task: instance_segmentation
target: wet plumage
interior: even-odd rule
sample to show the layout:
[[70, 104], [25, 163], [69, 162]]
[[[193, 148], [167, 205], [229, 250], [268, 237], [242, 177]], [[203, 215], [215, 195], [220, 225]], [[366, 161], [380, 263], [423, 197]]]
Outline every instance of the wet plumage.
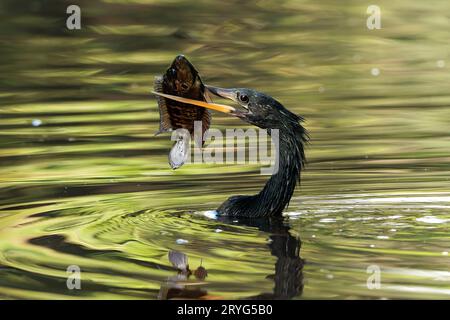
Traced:
[[303, 118], [291, 112], [280, 103], [268, 95], [247, 88], [225, 89], [208, 86], [208, 91], [218, 96], [232, 100], [238, 103], [245, 110], [235, 110], [234, 115], [242, 120], [266, 130], [270, 136], [274, 129], [279, 129], [279, 151], [277, 156], [278, 166], [278, 171], [273, 174], [258, 194], [249, 196], [245, 195], [233, 196], [224, 202], [217, 210], [220, 215], [227, 216], [253, 218], [281, 216], [282, 212], [289, 203], [297, 183], [300, 182], [300, 175], [305, 163], [304, 145], [308, 142], [308, 135], [306, 129], [302, 126]]

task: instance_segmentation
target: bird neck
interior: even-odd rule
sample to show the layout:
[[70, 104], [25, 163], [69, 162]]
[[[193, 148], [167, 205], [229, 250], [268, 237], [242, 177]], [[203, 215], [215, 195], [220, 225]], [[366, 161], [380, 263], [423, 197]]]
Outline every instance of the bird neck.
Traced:
[[267, 182], [264, 187], [258, 194], [251, 196], [232, 196], [221, 205], [217, 210], [220, 215], [227, 216], [249, 218], [280, 217], [283, 210], [288, 204], [293, 194], [297, 181], [300, 181], [300, 172], [303, 167], [305, 161], [304, 150], [304, 145], [308, 139], [306, 131], [296, 120], [295, 124], [279, 129], [279, 145], [276, 160], [278, 164], [276, 171]]
[[265, 216], [279, 216], [288, 204], [292, 196], [297, 183], [300, 181], [300, 174], [304, 161], [304, 154], [303, 145], [305, 141], [305, 133], [303, 128], [300, 126], [293, 128], [285, 128], [279, 130], [279, 145], [277, 157], [278, 166], [275, 167], [276, 171], [267, 182], [262, 190], [255, 197], [255, 204], [258, 208], [258, 212]]

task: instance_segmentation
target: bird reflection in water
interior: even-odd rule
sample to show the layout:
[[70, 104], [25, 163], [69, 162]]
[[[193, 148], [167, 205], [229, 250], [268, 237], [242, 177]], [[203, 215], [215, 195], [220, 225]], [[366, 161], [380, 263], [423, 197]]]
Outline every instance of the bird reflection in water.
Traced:
[[[303, 280], [303, 271], [304, 261], [300, 256], [301, 241], [299, 237], [291, 233], [290, 228], [286, 221], [281, 218], [245, 219], [233, 222], [231, 218], [221, 217], [218, 220], [225, 223], [242, 225], [250, 227], [256, 227], [261, 231], [269, 234], [268, 247], [272, 256], [276, 256], [275, 270], [274, 274], [269, 275], [265, 278], [274, 281], [274, 287], [272, 292], [265, 292], [255, 296], [243, 297], [243, 299], [266, 300], [277, 299], [286, 300], [301, 296], [304, 287]], [[178, 271], [176, 275], [169, 278], [167, 282], [161, 286], [160, 292], [158, 296], [159, 299], [223, 299], [223, 297], [209, 295], [204, 286], [208, 283], [204, 281], [207, 275], [207, 271], [204, 267], [200, 266], [193, 272], [189, 269], [188, 258], [184, 253], [173, 251], [169, 251], [169, 260]], [[193, 274], [196, 279], [193, 281], [189, 280]]]
[[[177, 251], [169, 251], [168, 256], [169, 260], [178, 271], [176, 275], [169, 277], [167, 282], [161, 286], [160, 291], [158, 295], [158, 299], [166, 300], [169, 299], [204, 299], [208, 297], [206, 289], [202, 289], [202, 285], [207, 284], [204, 281], [207, 276], [207, 270], [203, 267], [201, 262], [199, 267], [193, 271], [189, 267], [187, 254]], [[193, 274], [196, 280], [192, 281], [190, 279]], [[209, 297], [211, 300], [213, 297]]]
[[239, 220], [239, 224], [257, 228], [261, 231], [269, 234], [269, 241], [268, 245], [271, 255], [277, 258], [275, 265], [275, 273], [266, 277], [268, 279], [272, 279], [274, 282], [273, 292], [263, 293], [255, 296], [247, 297], [247, 299], [276, 299], [287, 300], [301, 295], [303, 291], [303, 271], [304, 261], [300, 256], [301, 241], [299, 236], [291, 234], [290, 227], [285, 219], [279, 218], [264, 218], [262, 219], [247, 219]]

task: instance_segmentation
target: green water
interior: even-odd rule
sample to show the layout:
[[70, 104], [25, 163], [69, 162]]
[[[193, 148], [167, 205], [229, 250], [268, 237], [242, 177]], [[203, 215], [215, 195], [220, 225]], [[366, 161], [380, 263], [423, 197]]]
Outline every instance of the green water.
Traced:
[[[167, 289], [174, 286], [203, 298], [238, 298], [259, 297], [306, 299], [405, 298], [450, 298], [450, 143], [449, 2], [445, 0], [423, 1], [376, 1], [382, 11], [382, 30], [366, 29], [366, 1], [224, 1], [151, 1], [139, 0], [77, 1], [82, 11], [82, 30], [65, 30], [66, 8], [72, 1], [4, 1], [0, 3], [0, 297], [5, 299], [26, 298], [51, 299], [107, 298], [152, 299], [167, 297]], [[252, 164], [188, 164], [173, 172], [166, 160], [171, 143], [168, 135], [155, 137], [159, 116], [154, 98], [149, 94], [154, 76], [162, 73], [176, 54], [183, 53], [196, 65], [206, 83], [226, 87], [251, 87], [272, 95], [291, 110], [305, 117], [312, 140], [306, 151], [309, 163], [287, 211], [285, 225], [270, 227], [207, 219], [202, 213], [216, 208], [230, 195], [257, 192], [268, 177], [259, 175], [259, 166]], [[188, 254], [191, 270], [202, 264], [208, 271], [207, 279], [173, 279], [178, 275], [167, 257], [170, 249]], [[222, 129], [250, 126], [237, 119], [214, 113], [212, 127]], [[68, 265], [81, 267], [82, 290], [68, 290], [66, 284]], [[369, 290], [367, 267], [375, 265], [381, 269], [381, 288]]]

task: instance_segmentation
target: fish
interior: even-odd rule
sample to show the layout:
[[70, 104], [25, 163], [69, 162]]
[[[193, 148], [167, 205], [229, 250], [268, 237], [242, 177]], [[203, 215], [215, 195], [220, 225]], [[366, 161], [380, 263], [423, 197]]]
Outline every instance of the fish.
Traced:
[[[169, 152], [169, 163], [172, 169], [176, 169], [182, 166], [187, 159], [189, 148], [189, 138], [194, 136], [194, 121], [201, 121], [202, 125], [202, 136], [201, 147], [204, 143], [203, 138], [205, 132], [209, 129], [211, 122], [211, 115], [208, 109], [167, 98], [157, 94], [157, 99], [160, 117], [159, 129], [156, 135], [161, 133], [168, 132], [179, 129], [186, 129], [189, 133], [191, 137], [180, 134]], [[212, 102], [199, 74], [195, 68], [184, 55], [177, 55], [163, 75], [155, 77], [154, 86], [154, 92], [164, 94], [206, 102]]]

